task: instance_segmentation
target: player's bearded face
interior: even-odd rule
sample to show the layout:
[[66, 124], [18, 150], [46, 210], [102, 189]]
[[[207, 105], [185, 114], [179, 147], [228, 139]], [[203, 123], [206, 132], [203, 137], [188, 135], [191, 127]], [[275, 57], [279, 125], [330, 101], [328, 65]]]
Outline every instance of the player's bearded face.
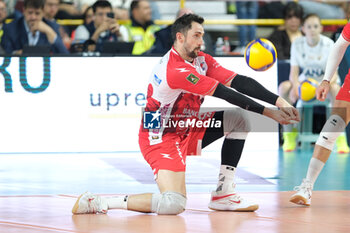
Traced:
[[190, 45], [192, 44], [188, 43], [187, 43], [186, 39], [184, 45], [184, 46], [186, 53], [187, 56], [192, 58], [196, 58], [197, 57], [200, 50], [200, 47], [195, 47]]
[[192, 24], [192, 28], [189, 30], [185, 36], [184, 45], [183, 45], [185, 50], [188, 57], [195, 58], [197, 57], [201, 47], [203, 44], [203, 40], [204, 30], [202, 26], [202, 25], [199, 24], [194, 22]]

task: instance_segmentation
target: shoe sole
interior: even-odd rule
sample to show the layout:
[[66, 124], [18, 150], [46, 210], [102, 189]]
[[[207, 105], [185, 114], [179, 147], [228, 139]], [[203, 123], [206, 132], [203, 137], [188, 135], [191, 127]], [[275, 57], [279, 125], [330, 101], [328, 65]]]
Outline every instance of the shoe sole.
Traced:
[[[251, 206], [244, 208], [237, 208], [239, 209], [232, 210], [228, 208], [219, 208], [221, 207], [216, 208], [212, 206], [208, 206], [209, 209], [216, 211], [225, 211], [242, 212], [252, 212], [256, 211], [259, 207], [259, 205], [251, 205]], [[227, 207], [226, 205], [225, 207]]]
[[300, 205], [309, 206], [311, 205], [307, 203], [307, 199], [299, 195], [294, 195], [296, 196], [291, 197], [290, 202]]
[[79, 202], [81, 198], [85, 193], [84, 193], [80, 195], [74, 205], [72, 209], [72, 213], [74, 214], [78, 214], [77, 211], [79, 207]]

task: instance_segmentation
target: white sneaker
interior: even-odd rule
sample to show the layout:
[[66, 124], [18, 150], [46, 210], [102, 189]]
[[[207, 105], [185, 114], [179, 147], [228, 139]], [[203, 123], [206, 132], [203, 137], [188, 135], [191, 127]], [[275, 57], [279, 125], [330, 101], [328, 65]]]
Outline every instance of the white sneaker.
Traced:
[[101, 213], [106, 214], [108, 210], [108, 208], [107, 201], [103, 198], [97, 195], [93, 194], [89, 192], [86, 192], [81, 195], [78, 198], [72, 210], [73, 215], [74, 214], [80, 214], [97, 213]]
[[310, 206], [311, 204], [312, 186], [311, 182], [305, 179], [303, 179], [303, 181], [301, 185], [294, 188], [295, 191], [299, 191], [293, 195], [290, 199], [290, 202], [292, 202], [296, 204]]
[[219, 194], [215, 191], [213, 191], [211, 195], [211, 199], [209, 204], [208, 207], [213, 210], [232, 211], [243, 212], [254, 211], [258, 209], [260, 205], [252, 203], [246, 200], [245, 200], [236, 193], [232, 192], [221, 194]]

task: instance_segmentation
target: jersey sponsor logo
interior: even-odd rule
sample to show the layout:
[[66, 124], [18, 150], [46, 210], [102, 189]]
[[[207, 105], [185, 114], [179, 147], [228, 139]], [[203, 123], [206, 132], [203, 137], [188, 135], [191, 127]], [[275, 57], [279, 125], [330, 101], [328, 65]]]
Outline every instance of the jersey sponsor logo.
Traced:
[[207, 64], [205, 62], [201, 62], [200, 65], [201, 69], [204, 71], [208, 70], [207, 69]]
[[198, 111], [197, 111], [193, 109], [188, 108], [184, 108], [183, 110], [183, 114], [187, 117], [191, 117], [193, 116], [198, 117]]
[[163, 158], [172, 159], [174, 158], [169, 157], [172, 155], [168, 154], [161, 153], [162, 156], [163, 154]]
[[163, 79], [161, 79], [155, 74], [154, 73], [154, 78], [155, 84], [159, 86], [161, 84], [162, 80]]
[[186, 79], [190, 82], [195, 85], [199, 81], [199, 77], [198, 77], [191, 73], [191, 74], [186, 77]]
[[143, 121], [143, 127], [146, 129], [160, 129], [161, 125], [161, 118], [160, 120], [161, 113], [158, 111], [154, 112], [144, 112]]
[[222, 66], [217, 62], [216, 61], [213, 65], [214, 68], [217, 68]]
[[190, 70], [185, 69], [187, 68], [176, 68], [176, 70], [178, 70], [180, 72], [189, 72]]

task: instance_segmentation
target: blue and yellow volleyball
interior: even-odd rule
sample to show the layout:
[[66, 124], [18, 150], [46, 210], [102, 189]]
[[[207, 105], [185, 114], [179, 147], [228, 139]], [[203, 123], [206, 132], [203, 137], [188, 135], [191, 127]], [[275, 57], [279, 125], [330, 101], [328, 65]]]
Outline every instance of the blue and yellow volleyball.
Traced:
[[300, 83], [298, 90], [299, 94], [299, 98], [303, 101], [308, 102], [314, 100], [316, 97], [316, 90], [319, 84], [316, 80], [311, 78], [308, 78], [306, 79]]
[[272, 42], [268, 40], [263, 38], [259, 38], [250, 42], [246, 47], [245, 51], [244, 56], [246, 62], [249, 67], [256, 71], [265, 71], [272, 67], [275, 62], [276, 62], [277, 58], [277, 54], [276, 49]]

